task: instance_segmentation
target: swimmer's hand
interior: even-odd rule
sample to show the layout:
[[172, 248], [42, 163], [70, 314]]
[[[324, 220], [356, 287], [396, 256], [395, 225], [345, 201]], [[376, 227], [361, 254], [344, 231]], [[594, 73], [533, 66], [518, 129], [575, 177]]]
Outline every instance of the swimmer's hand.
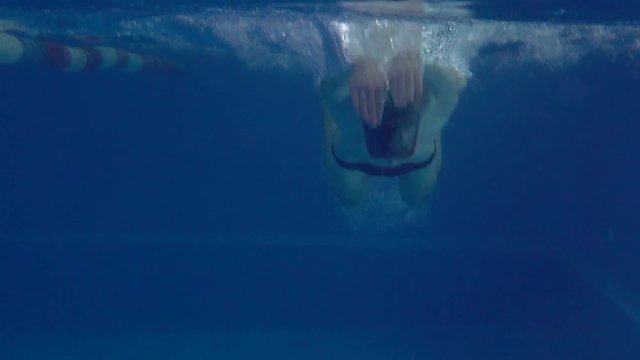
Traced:
[[423, 93], [423, 75], [424, 69], [421, 57], [418, 52], [408, 52], [399, 54], [391, 61], [391, 66], [388, 72], [389, 88], [394, 107], [401, 109], [412, 103], [420, 101]]
[[363, 58], [354, 64], [350, 82], [350, 89], [352, 97], [353, 106], [361, 117], [365, 123], [373, 127], [379, 126], [382, 119], [387, 88], [386, 77], [372, 58]]

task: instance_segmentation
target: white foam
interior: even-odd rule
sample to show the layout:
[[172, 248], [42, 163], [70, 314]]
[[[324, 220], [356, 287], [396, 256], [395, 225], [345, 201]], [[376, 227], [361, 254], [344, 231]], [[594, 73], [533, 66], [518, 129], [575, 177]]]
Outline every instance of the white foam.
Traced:
[[366, 203], [363, 207], [355, 208], [344, 208], [344, 213], [355, 235], [367, 235], [371, 236], [380, 235], [396, 230], [401, 230], [411, 226], [419, 225], [425, 227], [428, 223], [428, 207], [420, 209], [413, 209], [408, 207], [402, 200], [397, 184], [397, 179], [377, 178], [371, 178], [369, 182], [369, 197]]
[[[463, 75], [470, 76], [473, 62], [485, 47], [518, 44], [510, 51], [495, 52], [491, 55], [499, 58], [501, 66], [518, 66], [533, 62], [552, 67], [567, 66], [575, 63], [591, 53], [604, 53], [611, 56], [637, 56], [640, 51], [640, 26], [636, 23], [591, 23], [499, 21], [475, 19], [464, 2], [437, 1], [426, 4], [422, 16], [401, 16], [397, 16], [397, 3], [380, 2], [368, 4], [343, 3], [341, 7], [301, 6], [280, 7], [269, 5], [251, 9], [214, 7], [203, 10], [128, 18], [115, 13], [93, 12], [30, 13], [26, 15], [19, 12], [4, 15], [7, 19], [0, 21], [0, 28], [19, 28], [20, 32], [45, 37], [58, 34], [95, 34], [106, 42], [127, 39], [132, 42], [126, 46], [134, 50], [160, 48], [169, 51], [190, 51], [217, 57], [222, 53], [231, 54], [253, 68], [274, 68], [286, 71], [304, 71], [317, 79], [325, 75], [332, 60], [331, 56], [325, 49], [323, 25], [333, 21], [362, 25], [383, 20], [419, 23], [423, 30], [423, 52], [428, 61], [439, 62], [452, 66]], [[57, 28], [51, 24], [75, 24], [71, 27]], [[58, 20], [51, 22], [51, 16]]]
[[[416, 21], [421, 23], [423, 31], [422, 51], [428, 61], [450, 65], [468, 78], [471, 74], [470, 66], [483, 48], [516, 45], [512, 51], [497, 52], [494, 56], [500, 57], [501, 64], [514, 67], [530, 63], [539, 63], [552, 68], [574, 64], [589, 54], [598, 52], [616, 56], [637, 56], [640, 51], [640, 27], [634, 24], [586, 24], [500, 21], [472, 19], [461, 15], [457, 18], [440, 20], [432, 18], [426, 18], [394, 21]], [[287, 71], [302, 69], [317, 77], [323, 76], [327, 70], [327, 63], [331, 60], [323, 47], [324, 34], [321, 27], [328, 22], [337, 21], [358, 25], [379, 21], [381, 17], [311, 13], [298, 13], [290, 11], [262, 10], [247, 11], [223, 9], [216, 9], [199, 16], [182, 16], [182, 26], [196, 27], [202, 32], [213, 37], [215, 42], [223, 44], [227, 50], [253, 68], [275, 68]]]

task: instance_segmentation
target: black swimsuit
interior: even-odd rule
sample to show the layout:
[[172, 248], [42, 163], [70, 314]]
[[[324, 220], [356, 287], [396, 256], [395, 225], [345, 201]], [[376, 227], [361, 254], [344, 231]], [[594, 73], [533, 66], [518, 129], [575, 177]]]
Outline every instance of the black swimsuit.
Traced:
[[[404, 109], [397, 109], [391, 106], [385, 106], [381, 124], [374, 128], [363, 122], [363, 129], [368, 153], [373, 158], [388, 158], [405, 159], [411, 157], [415, 152], [420, 122], [420, 113], [413, 104]], [[403, 175], [430, 165], [436, 155], [437, 147], [434, 141], [434, 150], [431, 156], [424, 161], [416, 163], [406, 163], [392, 167], [382, 167], [367, 163], [353, 163], [340, 159], [335, 152], [335, 149], [332, 144], [332, 155], [338, 165], [346, 169], [359, 171], [376, 176], [393, 177]]]
[[403, 175], [429, 166], [435, 158], [437, 154], [437, 146], [434, 140], [434, 150], [431, 156], [427, 159], [421, 162], [415, 163], [405, 163], [397, 166], [389, 167], [383, 167], [367, 163], [357, 162], [348, 162], [341, 159], [336, 155], [334, 146], [332, 146], [332, 156], [339, 166], [348, 170], [353, 170], [360, 171], [373, 176], [392, 177]]

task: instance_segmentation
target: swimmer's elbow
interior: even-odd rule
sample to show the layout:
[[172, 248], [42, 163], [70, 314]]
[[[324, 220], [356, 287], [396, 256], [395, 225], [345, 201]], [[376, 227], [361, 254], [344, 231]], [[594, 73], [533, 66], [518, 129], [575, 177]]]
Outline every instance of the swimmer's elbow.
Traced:
[[443, 98], [454, 99], [457, 103], [457, 95], [466, 85], [466, 81], [461, 77], [455, 69], [434, 64], [426, 64], [424, 68], [424, 78], [425, 88], [431, 90], [436, 98], [445, 99]]
[[450, 114], [454, 110], [458, 103], [459, 96], [459, 92], [457, 88], [451, 84], [447, 86], [441, 86], [438, 91], [434, 91], [433, 96], [439, 110], [438, 112], [442, 114]]
[[458, 94], [460, 92], [465, 88], [466, 88], [467, 83], [467, 79], [456, 72], [455, 75], [455, 83], [457, 90]]
[[441, 97], [434, 98], [435, 102], [435, 107], [434, 112], [439, 120], [440, 128], [444, 127], [449, 120], [457, 105], [458, 101], [458, 92], [450, 92], [452, 93], [441, 94]]

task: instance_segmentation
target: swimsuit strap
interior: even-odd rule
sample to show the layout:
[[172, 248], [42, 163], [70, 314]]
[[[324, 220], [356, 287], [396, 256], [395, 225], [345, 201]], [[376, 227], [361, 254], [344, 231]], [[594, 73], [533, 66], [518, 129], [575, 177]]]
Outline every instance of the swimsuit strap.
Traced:
[[335, 148], [332, 143], [332, 154], [335, 161], [343, 168], [350, 170], [360, 171], [373, 176], [392, 177], [400, 176], [421, 169], [430, 165], [437, 155], [437, 146], [434, 140], [434, 150], [430, 157], [422, 162], [414, 163], [409, 162], [397, 166], [389, 167], [384, 167], [362, 162], [358, 162], [354, 163], [345, 161], [339, 158], [335, 152]]

